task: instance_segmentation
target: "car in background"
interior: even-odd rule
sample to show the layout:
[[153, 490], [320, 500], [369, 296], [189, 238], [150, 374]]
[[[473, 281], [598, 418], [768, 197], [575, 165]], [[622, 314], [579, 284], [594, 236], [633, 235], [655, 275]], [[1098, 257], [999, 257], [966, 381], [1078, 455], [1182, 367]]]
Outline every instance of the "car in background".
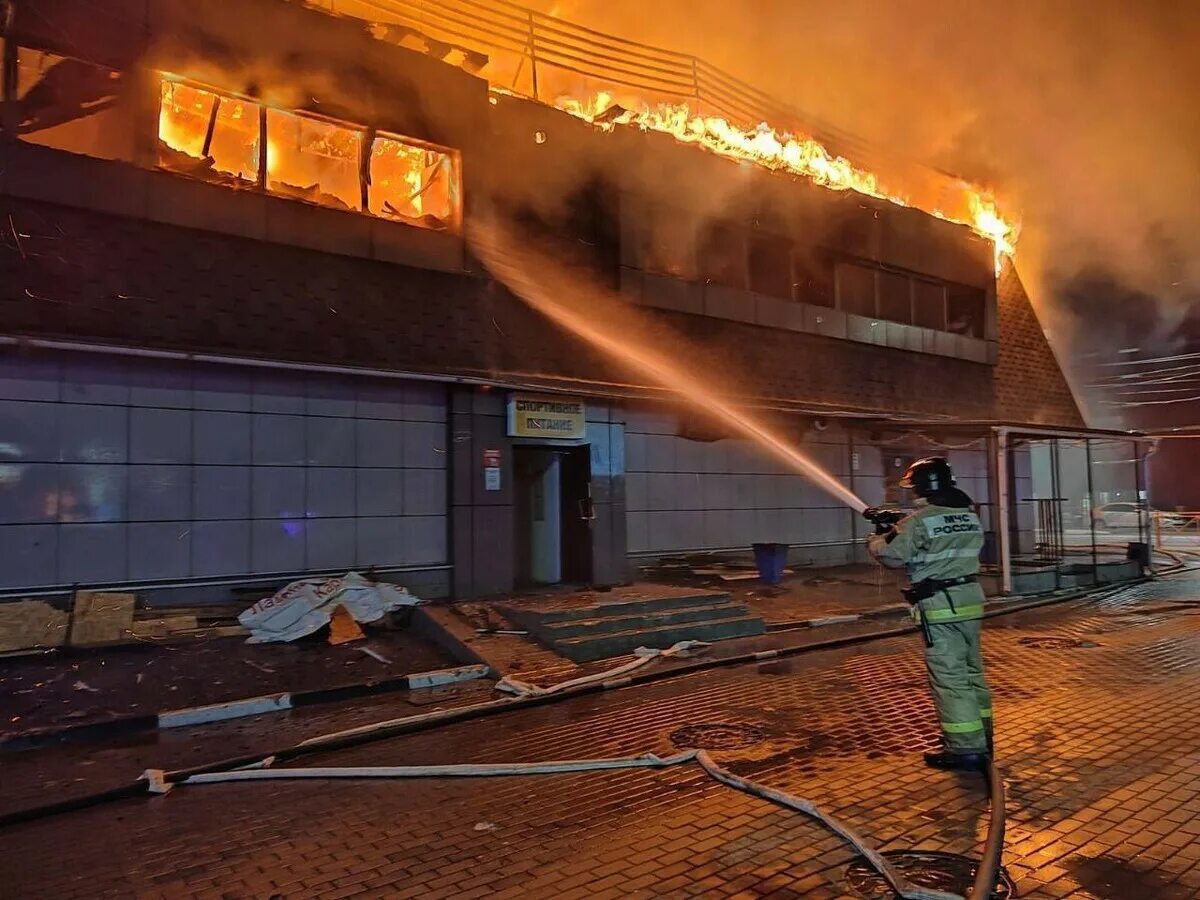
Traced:
[[1091, 514], [1094, 525], [1099, 529], [1120, 530], [1135, 530], [1139, 527], [1141, 507], [1137, 503], [1125, 502], [1114, 502], [1093, 509]]

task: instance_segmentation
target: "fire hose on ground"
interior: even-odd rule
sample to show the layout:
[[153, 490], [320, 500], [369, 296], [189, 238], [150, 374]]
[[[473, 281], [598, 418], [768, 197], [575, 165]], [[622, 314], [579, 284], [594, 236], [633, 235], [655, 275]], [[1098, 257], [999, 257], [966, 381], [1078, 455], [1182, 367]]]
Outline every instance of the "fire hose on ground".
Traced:
[[[105, 802], [149, 794], [165, 794], [177, 785], [263, 780], [335, 778], [492, 777], [635, 768], [660, 768], [696, 761], [715, 781], [816, 819], [852, 845], [905, 900], [962, 900], [955, 895], [911, 884], [855, 832], [820, 811], [810, 801], [754, 783], [722, 768], [704, 751], [692, 751], [663, 759], [652, 754], [628, 758], [527, 763], [454, 765], [448, 766], [270, 768], [275, 764], [315, 752], [345, 748], [387, 737], [488, 715], [520, 705], [535, 705], [559, 699], [739, 662], [763, 661], [786, 655], [786, 651], [765, 651], [732, 658], [696, 661], [683, 669], [630, 674], [657, 659], [688, 656], [693, 649], [708, 646], [702, 641], [683, 641], [665, 650], [638, 648], [635, 659], [614, 669], [543, 687], [505, 677], [496, 686], [517, 696], [468, 707], [380, 722], [314, 737], [273, 753], [239, 757], [176, 771], [147, 770], [137, 781], [117, 789], [0, 816], [0, 828]], [[990, 897], [999, 873], [1004, 834], [1004, 790], [1002, 778], [989, 759], [985, 776], [992, 810], [988, 836], [974, 886], [966, 900], [985, 900]], [[878, 634], [823, 642], [823, 646], [846, 645], [883, 636]], [[894, 629], [895, 634], [906, 633], [908, 629]]]
[[[806, 799], [762, 785], [733, 773], [721, 766], [705, 750], [690, 750], [668, 758], [653, 754], [631, 757], [520, 763], [413, 766], [320, 767], [286, 769], [269, 768], [273, 761], [268, 758], [254, 768], [196, 774], [171, 782], [163, 770], [148, 770], [143, 776], [151, 793], [164, 794], [180, 786], [236, 782], [311, 779], [367, 779], [511, 777], [641, 768], [663, 769], [695, 762], [712, 778], [723, 785], [803, 814], [819, 822], [844, 840], [869, 862], [903, 900], [963, 900], [959, 895], [912, 884], [853, 829], [825, 813]], [[990, 869], [986, 850], [970, 899], [989, 897], [993, 889], [1003, 840], [1003, 785], [992, 769], [1001, 800], [998, 805], [993, 802], [993, 830], [998, 819], [1001, 836]]]

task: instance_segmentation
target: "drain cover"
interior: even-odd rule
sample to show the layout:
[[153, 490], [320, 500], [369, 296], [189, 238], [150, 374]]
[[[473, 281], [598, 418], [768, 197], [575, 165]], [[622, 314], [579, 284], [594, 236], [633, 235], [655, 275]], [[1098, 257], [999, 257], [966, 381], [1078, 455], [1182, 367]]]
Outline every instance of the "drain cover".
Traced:
[[1100, 646], [1094, 642], [1081, 640], [1077, 638], [1046, 636], [1044, 637], [1025, 637], [1018, 640], [1019, 644], [1039, 649], [1063, 649], [1090, 648]]
[[676, 747], [692, 749], [730, 750], [753, 746], [763, 741], [765, 736], [761, 729], [751, 725], [732, 723], [703, 723], [678, 728], [670, 734], [670, 739]]
[[[975, 861], [963, 856], [943, 852], [914, 850], [885, 852], [883, 856], [910, 881], [917, 886], [935, 889], [967, 896], [973, 884], [977, 866]], [[869, 864], [861, 860], [853, 863], [847, 868], [846, 876], [851, 888], [863, 897], [881, 900], [892, 900], [898, 896]], [[1017, 897], [1015, 885], [1005, 870], [1001, 870], [996, 888], [991, 895], [991, 900], [1010, 900]]]

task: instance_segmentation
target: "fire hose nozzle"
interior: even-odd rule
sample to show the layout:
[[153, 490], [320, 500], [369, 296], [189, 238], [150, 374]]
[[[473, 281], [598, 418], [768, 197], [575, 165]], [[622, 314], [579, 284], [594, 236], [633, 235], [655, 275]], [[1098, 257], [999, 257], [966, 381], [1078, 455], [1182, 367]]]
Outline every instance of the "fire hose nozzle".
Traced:
[[882, 507], [868, 507], [862, 511], [863, 518], [875, 525], [876, 534], [884, 534], [891, 530], [904, 516], [904, 512], [900, 510]]

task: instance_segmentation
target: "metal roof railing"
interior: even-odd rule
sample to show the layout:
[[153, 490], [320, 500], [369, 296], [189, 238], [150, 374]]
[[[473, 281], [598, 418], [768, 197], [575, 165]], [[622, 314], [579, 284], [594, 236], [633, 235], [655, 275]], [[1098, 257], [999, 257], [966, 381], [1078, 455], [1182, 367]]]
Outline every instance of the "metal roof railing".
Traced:
[[819, 140], [832, 152], [866, 163], [880, 158], [881, 151], [853, 135], [803, 113], [742, 80], [696, 56], [606, 34], [503, 0], [302, 0], [307, 6], [340, 15], [352, 16], [388, 28], [389, 39], [439, 45], [439, 53], [457, 51], [487, 54], [486, 62], [475, 68], [495, 86], [550, 103], [565, 95], [578, 97], [582, 91], [627, 89], [652, 102], [685, 103], [698, 114], [719, 116], [746, 129], [767, 121], [778, 131], [788, 131]]
[[619, 104], [639, 110], [642, 105], [685, 104], [692, 115], [721, 117], [744, 131], [766, 122], [776, 132], [817, 140], [830, 154], [846, 158], [858, 169], [875, 173], [884, 192], [904, 196], [908, 205], [964, 219], [972, 213], [965, 205], [962, 178], [904, 156], [805, 113], [697, 56], [615, 36], [551, 16], [507, 0], [292, 0], [327, 13], [361, 19], [379, 37], [463, 66], [497, 88], [559, 106], [568, 98], [583, 102], [604, 90]]

